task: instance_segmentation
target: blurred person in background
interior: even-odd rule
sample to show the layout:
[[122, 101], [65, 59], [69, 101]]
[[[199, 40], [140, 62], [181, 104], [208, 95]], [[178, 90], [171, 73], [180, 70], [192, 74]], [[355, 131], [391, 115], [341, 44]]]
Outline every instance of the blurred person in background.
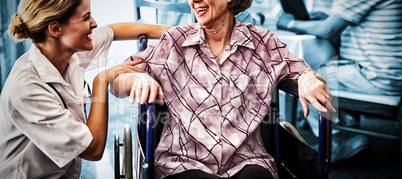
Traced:
[[[402, 41], [402, 0], [337, 0], [333, 5], [331, 14], [327, 17], [320, 20], [313, 20], [305, 21], [295, 20], [291, 14], [286, 14], [281, 15], [277, 24], [278, 28], [292, 31], [304, 34], [311, 34], [326, 39], [335, 39], [340, 37], [339, 59], [329, 60], [314, 70], [325, 78], [326, 78], [328, 87], [332, 90], [347, 91], [367, 94], [390, 95], [402, 95], [402, 51], [401, 47]], [[366, 136], [345, 132], [340, 132], [333, 135], [332, 154], [332, 162], [342, 161], [351, 157], [369, 148], [370, 144]], [[338, 113], [339, 125], [350, 126], [359, 126], [360, 117], [365, 117], [357, 115], [350, 111], [343, 110]], [[318, 119], [313, 115], [305, 114], [310, 125], [314, 133], [318, 136]]]

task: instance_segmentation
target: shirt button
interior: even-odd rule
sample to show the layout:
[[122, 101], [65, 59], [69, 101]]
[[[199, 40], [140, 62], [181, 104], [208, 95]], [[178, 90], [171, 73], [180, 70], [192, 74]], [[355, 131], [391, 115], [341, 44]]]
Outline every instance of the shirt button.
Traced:
[[219, 111], [219, 106], [215, 106], [214, 109], [218, 111]]
[[219, 74], [214, 77], [218, 80], [220, 79], [220, 75]]
[[220, 140], [219, 136], [215, 136], [215, 140], [219, 142]]

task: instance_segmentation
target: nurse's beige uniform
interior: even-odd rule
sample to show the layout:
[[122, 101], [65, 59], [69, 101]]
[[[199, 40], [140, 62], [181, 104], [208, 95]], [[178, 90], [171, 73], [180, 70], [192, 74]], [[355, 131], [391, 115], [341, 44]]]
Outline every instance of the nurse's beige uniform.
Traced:
[[[85, 123], [86, 119], [84, 109], [84, 72], [90, 68], [104, 65], [108, 50], [113, 40], [113, 31], [108, 27], [100, 27], [93, 30], [93, 51], [75, 53], [70, 60], [64, 80], [57, 70], [40, 51], [34, 44], [28, 52], [23, 55], [16, 61], [2, 90], [0, 105], [0, 178], [79, 178], [81, 166], [81, 159], [77, 157], [88, 147], [92, 140], [92, 135]], [[55, 91], [49, 84], [53, 84]], [[62, 100], [66, 103], [65, 107]]]

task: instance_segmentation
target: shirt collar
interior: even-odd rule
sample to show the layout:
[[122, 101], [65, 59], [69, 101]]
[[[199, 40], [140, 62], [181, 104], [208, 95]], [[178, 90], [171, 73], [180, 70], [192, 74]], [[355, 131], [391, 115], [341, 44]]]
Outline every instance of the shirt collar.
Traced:
[[[231, 49], [237, 49], [237, 46], [241, 46], [246, 47], [251, 49], [255, 49], [255, 47], [253, 43], [252, 42], [252, 37], [249, 28], [252, 24], [247, 23], [238, 21], [239, 20], [235, 19], [235, 27], [232, 33], [229, 45]], [[207, 46], [207, 42], [205, 40], [205, 34], [203, 28], [197, 23], [192, 30], [188, 32], [188, 37], [184, 42], [182, 45], [183, 47], [187, 46], [198, 45], [203, 46]]]
[[[47, 83], [66, 83], [66, 82], [54, 65], [44, 56], [36, 46], [33, 43], [30, 49], [31, 52], [29, 58], [32, 60], [34, 68], [36, 69], [38, 74], [43, 81]], [[73, 69], [80, 68], [78, 65], [79, 65], [79, 60], [75, 53], [70, 60], [69, 63], [67, 71], [66, 69], [67, 76], [70, 76], [73, 70]]]
[[40, 51], [36, 46], [33, 43], [30, 49], [31, 52], [29, 58], [32, 60], [34, 68], [35, 68], [40, 78], [47, 83], [53, 83], [57, 82], [62, 83], [64, 80], [58, 71], [55, 67]]

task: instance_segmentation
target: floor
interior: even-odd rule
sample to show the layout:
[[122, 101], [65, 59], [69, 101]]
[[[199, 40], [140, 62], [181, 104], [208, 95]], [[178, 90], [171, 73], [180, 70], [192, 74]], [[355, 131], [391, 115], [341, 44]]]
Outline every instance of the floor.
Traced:
[[[344, 161], [336, 163], [331, 164], [329, 176], [330, 179], [353, 179], [357, 178], [366, 179], [394, 179], [401, 178], [401, 173], [399, 161], [398, 146], [399, 145], [397, 141], [392, 141], [370, 137], [371, 148], [366, 152], [363, 153]], [[318, 138], [313, 134], [309, 128], [302, 128], [298, 127], [297, 129], [309, 145], [313, 145], [318, 143]]]

